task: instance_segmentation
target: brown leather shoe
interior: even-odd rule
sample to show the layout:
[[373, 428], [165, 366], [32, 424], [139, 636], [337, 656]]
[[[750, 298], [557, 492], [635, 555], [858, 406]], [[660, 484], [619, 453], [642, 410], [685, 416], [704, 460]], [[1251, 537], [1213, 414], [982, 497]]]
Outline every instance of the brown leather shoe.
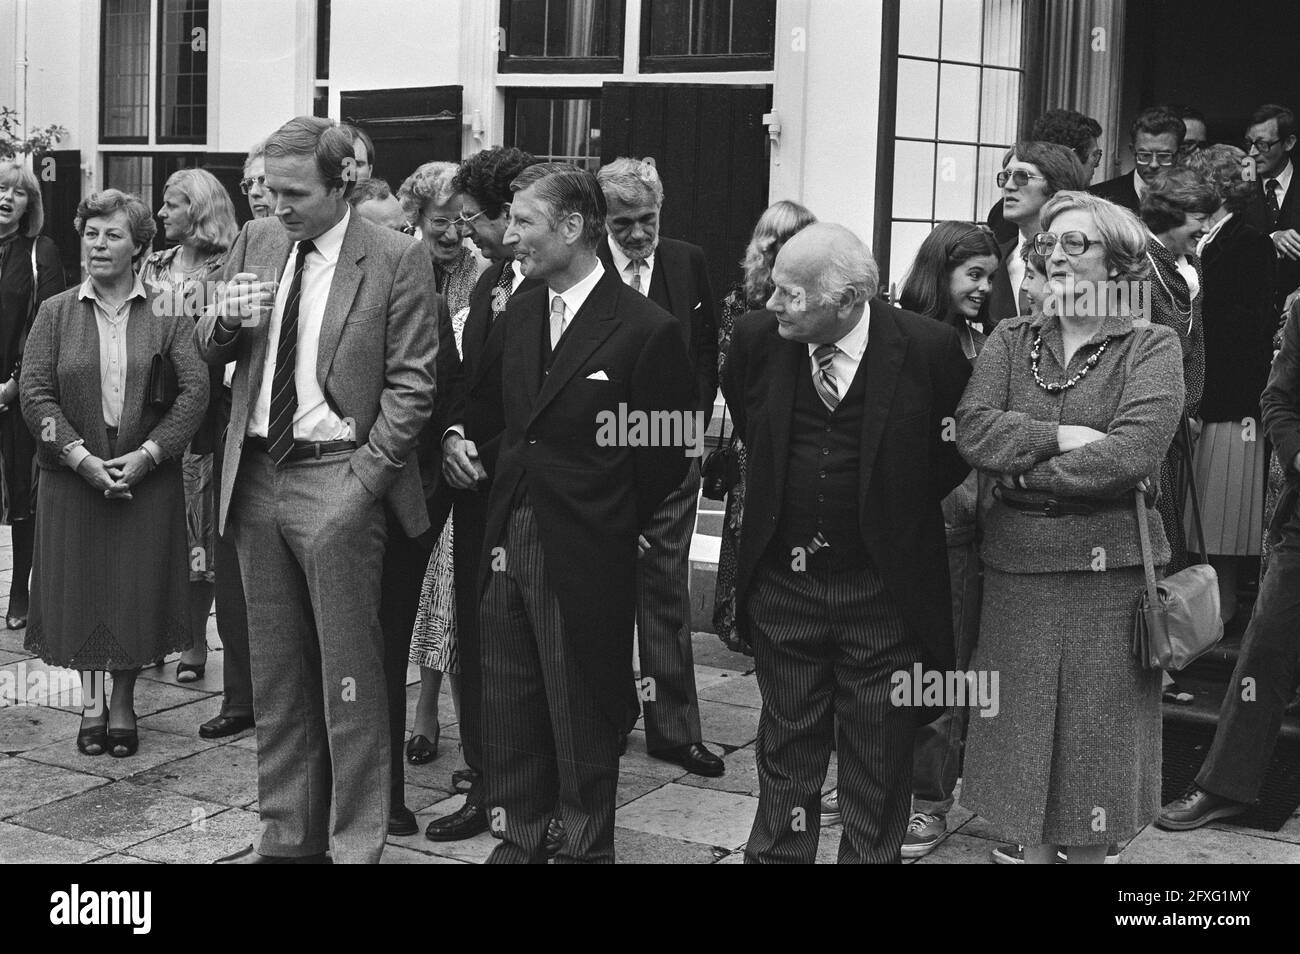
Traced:
[[1217, 819], [1239, 816], [1247, 812], [1250, 806], [1206, 791], [1194, 786], [1185, 795], [1162, 808], [1155, 823], [1161, 829], [1173, 831], [1193, 830]]

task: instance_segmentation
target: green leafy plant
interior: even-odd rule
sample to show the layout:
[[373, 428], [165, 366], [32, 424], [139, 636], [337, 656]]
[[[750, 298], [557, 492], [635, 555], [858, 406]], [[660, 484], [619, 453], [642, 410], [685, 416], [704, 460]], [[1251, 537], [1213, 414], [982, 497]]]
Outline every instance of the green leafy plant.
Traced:
[[28, 130], [25, 136], [20, 134], [19, 112], [9, 107], [0, 107], [0, 156], [27, 155], [48, 152], [69, 134], [65, 127], [55, 124]]

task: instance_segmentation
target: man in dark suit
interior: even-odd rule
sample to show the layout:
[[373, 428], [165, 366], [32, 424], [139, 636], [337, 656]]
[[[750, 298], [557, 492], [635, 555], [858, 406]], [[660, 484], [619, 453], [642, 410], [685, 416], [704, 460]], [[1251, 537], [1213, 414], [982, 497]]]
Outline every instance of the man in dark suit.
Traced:
[[[693, 660], [689, 556], [700, 491], [699, 456], [695, 456], [682, 484], [663, 502], [645, 533], [654, 545], [638, 566], [637, 633], [647, 749], [650, 755], [678, 764], [693, 773], [714, 778], [725, 773], [724, 762], [703, 745]], [[712, 412], [717, 389], [718, 343], [714, 299], [703, 251], [697, 246], [658, 235], [664, 192], [657, 171], [650, 160], [619, 158], [601, 168], [597, 175], [606, 201], [608, 238], [598, 246], [602, 264], [632, 288], [677, 317], [695, 385], [699, 446]]]
[[1184, 121], [1166, 107], [1148, 107], [1140, 112], [1130, 127], [1130, 147], [1136, 162], [1134, 170], [1090, 187], [1090, 192], [1139, 214], [1142, 197], [1160, 169], [1172, 166], [1182, 150], [1186, 129]]
[[1300, 184], [1295, 181], [1295, 168], [1292, 156], [1297, 140], [1294, 113], [1285, 106], [1266, 104], [1252, 114], [1244, 146], [1255, 163], [1256, 193], [1243, 215], [1246, 221], [1272, 238], [1278, 258], [1274, 300], [1280, 314], [1288, 296], [1300, 286]]
[[1156, 824], [1167, 830], [1192, 830], [1217, 819], [1243, 815], [1257, 798], [1278, 737], [1285, 709], [1300, 686], [1300, 505], [1300, 318], [1293, 315], [1286, 324], [1281, 351], [1275, 360], [1261, 400], [1263, 425], [1285, 471], [1286, 483], [1269, 528], [1272, 552], [1232, 678], [1224, 697], [1213, 744], [1190, 792], [1162, 808]]
[[736, 591], [741, 632], [752, 645], [763, 702], [758, 739], [759, 807], [746, 849], [746, 862], [813, 862], [818, 841], [820, 792], [836, 727], [839, 802], [844, 825], [839, 862], [897, 862], [909, 814], [914, 726], [940, 713], [893, 704], [890, 684], [920, 661], [927, 670], [945, 672], [954, 668], [951, 605], [941, 500], [970, 470], [956, 453], [950, 422], [971, 370], [954, 329], [872, 300], [879, 280], [867, 246], [841, 225], [815, 224], [795, 235], [780, 251], [771, 274], [776, 287], [763, 318], [736, 326], [722, 387], [748, 448], [746, 519], [739, 546]]
[[482, 741], [482, 669], [480, 643], [478, 571], [491, 477], [482, 466], [483, 448], [491, 455], [505, 428], [501, 402], [503, 317], [508, 299], [541, 284], [539, 280], [525, 278], [503, 240], [508, 223], [512, 180], [536, 162], [531, 155], [509, 146], [481, 150], [462, 164], [453, 183], [462, 202], [460, 229], [469, 233], [482, 255], [491, 263], [479, 278], [470, 298], [469, 311], [462, 333], [462, 373], [454, 387], [441, 440], [444, 486], [453, 488], [455, 533], [453, 537], [457, 648], [460, 665], [460, 741], [467, 772], [456, 784], [468, 786], [464, 804], [456, 811], [430, 821], [424, 835], [433, 842], [467, 839], [487, 830], [488, 822], [484, 801]]
[[[275, 218], [247, 223], [229, 254], [222, 278], [234, 286], [196, 326], [196, 345], [208, 364], [236, 363], [230, 426], [226, 442], [219, 531], [231, 526], [247, 596], [258, 741], [260, 843], [224, 860], [235, 863], [322, 862], [329, 847], [335, 862], [378, 862], [385, 843], [390, 805], [388, 715], [379, 609], [387, 505], [408, 537], [419, 537], [430, 525], [414, 450], [435, 401], [436, 325], [431, 311], [433, 274], [428, 254], [411, 238], [375, 226], [349, 211], [347, 199], [354, 177], [352, 138], [325, 119], [298, 116], [266, 141], [266, 189], [275, 203]], [[268, 268], [281, 270], [279, 287], [258, 279]]]
[[[656, 508], [682, 480], [688, 461], [680, 424], [695, 410], [695, 391], [677, 321], [603, 268], [595, 250], [604, 237], [605, 204], [595, 177], [582, 170], [550, 173], [514, 196], [506, 238], [526, 275], [547, 284], [509, 300], [504, 318], [502, 379], [505, 432], [497, 445], [479, 447], [484, 469], [493, 476], [481, 564], [485, 768], [491, 829], [503, 839], [489, 860], [498, 863], [545, 861], [545, 834], [553, 808], [563, 829], [558, 862], [611, 862], [620, 736], [629, 732], [638, 711], [630, 670], [638, 551]], [[645, 421], [679, 422], [674, 434], [646, 435]]]
[[[413, 813], [405, 804], [406, 679], [411, 640], [427, 564], [452, 508], [452, 489], [442, 477], [440, 441], [447, 424], [449, 407], [459, 390], [461, 367], [450, 316], [443, 294], [429, 292], [437, 326], [438, 354], [436, 376], [439, 386], [433, 413], [420, 434], [416, 454], [430, 525], [419, 537], [408, 537], [391, 508], [386, 508], [387, 535], [381, 578], [380, 622], [384, 640], [384, 662], [389, 714], [390, 767], [390, 799], [389, 834], [399, 836], [415, 835], [420, 829]], [[382, 228], [403, 232], [407, 222], [386, 181], [375, 177], [357, 182], [347, 201], [356, 213]]]

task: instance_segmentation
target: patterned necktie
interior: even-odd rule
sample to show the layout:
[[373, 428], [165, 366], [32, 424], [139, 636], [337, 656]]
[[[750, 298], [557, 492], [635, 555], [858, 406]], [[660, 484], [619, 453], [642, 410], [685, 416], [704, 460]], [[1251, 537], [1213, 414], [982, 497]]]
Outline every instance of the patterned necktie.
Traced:
[[565, 306], [563, 298], [556, 294], [552, 300], [550, 315], [550, 344], [553, 353], [564, 331]]
[[834, 344], [822, 344], [815, 349], [813, 355], [818, 365], [818, 370], [812, 379], [818, 395], [829, 411], [834, 412], [840, 401], [836, 379], [833, 372], [832, 363], [834, 355], [840, 351]]
[[1279, 181], [1275, 178], [1270, 178], [1265, 184], [1266, 201], [1269, 217], [1269, 224], [1270, 228], [1275, 227], [1280, 216], [1280, 208], [1277, 197], [1277, 192], [1280, 187]]
[[630, 262], [627, 270], [632, 274], [632, 279], [629, 285], [634, 291], [644, 294], [641, 277], [642, 262], [634, 260]]
[[514, 276], [513, 267], [507, 262], [493, 289], [491, 300], [491, 318], [493, 322], [505, 312], [507, 302], [511, 296]]
[[281, 320], [274, 372], [272, 382], [267, 439], [268, 452], [277, 466], [283, 463], [293, 446], [293, 418], [298, 406], [296, 387], [296, 359], [300, 306], [305, 262], [308, 255], [316, 250], [312, 240], [299, 242], [294, 273]]

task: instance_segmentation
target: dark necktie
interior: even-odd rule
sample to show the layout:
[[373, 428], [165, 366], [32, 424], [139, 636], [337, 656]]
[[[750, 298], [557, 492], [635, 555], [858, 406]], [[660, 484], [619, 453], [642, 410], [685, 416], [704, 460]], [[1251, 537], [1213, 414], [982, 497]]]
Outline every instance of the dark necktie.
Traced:
[[504, 313], [508, 301], [511, 296], [514, 276], [513, 267], [507, 262], [493, 288], [491, 300], [491, 318], [493, 322]]
[[818, 365], [818, 370], [813, 379], [814, 386], [817, 394], [829, 411], [834, 412], [840, 400], [836, 379], [833, 372], [832, 362], [834, 356], [839, 350], [834, 344], [822, 344], [815, 349], [813, 355]]
[[1269, 225], [1270, 229], [1274, 228], [1277, 224], [1280, 214], [1280, 207], [1277, 198], [1277, 191], [1280, 187], [1279, 180], [1272, 178], [1265, 183], [1265, 196], [1269, 219]]
[[296, 265], [281, 321], [271, 393], [267, 439], [267, 451], [277, 466], [284, 462], [293, 446], [293, 419], [298, 406], [296, 387], [296, 358], [298, 339], [299, 315], [305, 260], [315, 247], [311, 239], [298, 243]]

